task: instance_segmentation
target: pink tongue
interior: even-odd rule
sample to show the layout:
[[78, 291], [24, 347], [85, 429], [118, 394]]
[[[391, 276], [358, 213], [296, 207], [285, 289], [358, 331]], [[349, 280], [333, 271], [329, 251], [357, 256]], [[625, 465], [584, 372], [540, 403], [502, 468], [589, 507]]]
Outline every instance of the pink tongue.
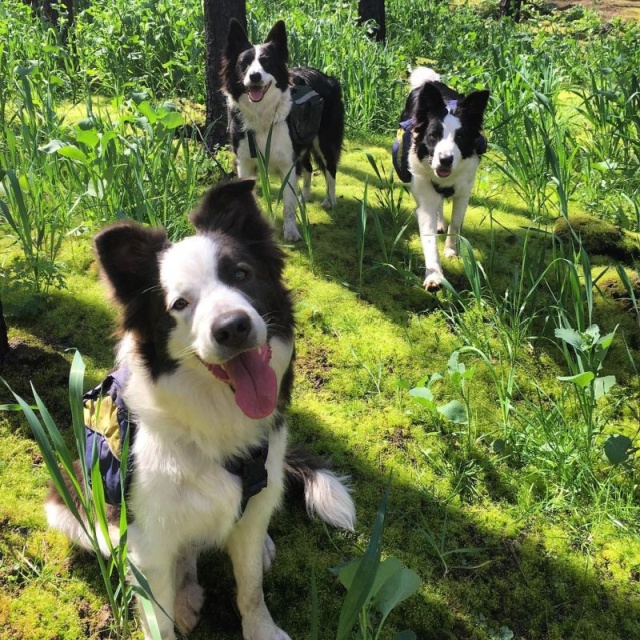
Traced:
[[256, 88], [249, 88], [249, 95], [252, 101], [256, 102], [261, 100], [263, 96], [263, 87], [260, 87]]
[[229, 377], [229, 381], [235, 390], [235, 400], [240, 409], [249, 417], [253, 419], [260, 419], [268, 416], [275, 410], [277, 402], [277, 379], [274, 370], [269, 366], [270, 356], [270, 350], [267, 344], [265, 349], [245, 352], [225, 363], [224, 368]]

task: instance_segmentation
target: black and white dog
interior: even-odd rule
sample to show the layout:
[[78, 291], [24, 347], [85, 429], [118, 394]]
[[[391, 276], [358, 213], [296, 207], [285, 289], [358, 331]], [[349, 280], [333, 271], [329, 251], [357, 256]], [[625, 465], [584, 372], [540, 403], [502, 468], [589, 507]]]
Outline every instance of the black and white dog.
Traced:
[[[221, 73], [223, 90], [228, 99], [230, 140], [237, 159], [237, 172], [241, 178], [257, 176], [257, 149], [263, 156], [267, 156], [267, 140], [271, 134], [268, 158], [270, 171], [275, 171], [282, 178], [287, 177], [288, 185], [284, 192], [284, 238], [289, 241], [299, 241], [301, 237], [296, 225], [297, 184], [299, 175], [303, 176], [303, 198], [308, 201], [310, 194], [312, 166], [311, 155], [324, 173], [326, 184], [326, 197], [322, 205], [326, 209], [336, 205], [335, 187], [336, 173], [341, 151], [344, 128], [344, 109], [339, 81], [309, 67], [288, 68], [289, 53], [284, 22], [278, 21], [272, 28], [263, 44], [254, 46], [238, 21], [232, 19], [229, 26], [228, 37]], [[296, 134], [297, 128], [292, 125], [296, 106], [292, 98], [292, 87], [307, 85], [322, 99], [321, 114], [312, 132], [303, 139]]]
[[463, 96], [441, 82], [438, 74], [430, 68], [418, 67], [412, 73], [410, 79], [412, 89], [400, 119], [401, 126], [412, 131], [407, 137], [409, 148], [405, 155], [412, 192], [417, 204], [417, 215], [426, 268], [424, 286], [428, 291], [441, 289], [443, 277], [437, 245], [437, 233], [445, 231], [443, 207], [445, 197], [452, 197], [452, 213], [443, 254], [448, 257], [457, 256], [457, 244], [481, 155], [486, 149], [486, 142], [482, 132], [483, 117], [489, 98], [489, 90], [479, 90]]
[[[164, 640], [175, 639], [174, 625], [186, 633], [197, 624], [205, 595], [197, 580], [196, 563], [199, 552], [208, 545], [225, 549], [230, 555], [237, 584], [237, 599], [244, 640], [289, 640], [289, 636], [275, 625], [265, 604], [262, 587], [263, 571], [270, 566], [276, 549], [266, 530], [272, 514], [280, 503], [288, 479], [304, 490], [307, 507], [332, 525], [350, 530], [354, 527], [355, 509], [344, 480], [310, 459], [287, 450], [287, 428], [284, 415], [291, 397], [294, 330], [291, 295], [283, 283], [284, 255], [254, 200], [252, 180], [225, 182], [211, 189], [191, 216], [197, 234], [172, 245], [162, 230], [142, 227], [132, 222], [117, 223], [101, 231], [94, 240], [101, 272], [121, 310], [121, 340], [118, 353], [119, 372], [126, 371], [120, 391], [136, 427], [130, 451], [133, 461], [127, 492], [129, 558], [146, 577], [153, 593], [155, 614]], [[48, 522], [80, 545], [89, 547], [85, 533], [53, 489], [45, 502]], [[119, 507], [110, 507], [111, 536], [117, 544]], [[143, 609], [139, 607], [146, 638], [151, 635]]]

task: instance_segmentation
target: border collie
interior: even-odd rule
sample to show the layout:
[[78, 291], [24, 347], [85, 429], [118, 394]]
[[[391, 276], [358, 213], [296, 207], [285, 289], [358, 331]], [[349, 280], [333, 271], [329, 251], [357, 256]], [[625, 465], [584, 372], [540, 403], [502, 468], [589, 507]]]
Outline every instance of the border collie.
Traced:
[[[323, 171], [326, 182], [326, 197], [322, 204], [325, 209], [336, 205], [335, 187], [336, 173], [341, 151], [344, 129], [344, 109], [339, 81], [312, 68], [305, 67], [288, 69], [289, 56], [285, 23], [279, 20], [270, 31], [264, 43], [256, 46], [252, 45], [240, 23], [233, 18], [229, 25], [228, 38], [221, 71], [222, 85], [228, 101], [230, 140], [237, 159], [237, 171], [240, 178], [257, 176], [256, 148], [265, 157], [270, 133], [269, 168], [289, 183], [284, 192], [284, 238], [288, 241], [299, 241], [301, 237], [296, 225], [296, 210], [299, 174], [303, 176], [303, 199], [308, 202], [310, 195], [312, 166], [311, 156]], [[297, 140], [292, 129], [293, 105], [291, 90], [294, 85], [307, 85], [322, 98], [321, 116], [315, 130], [306, 141]]]
[[489, 96], [489, 90], [475, 91], [464, 97], [441, 82], [438, 74], [430, 68], [418, 67], [412, 73], [410, 79], [412, 89], [400, 119], [402, 125], [407, 124], [412, 130], [407, 158], [412, 192], [417, 204], [417, 215], [426, 268], [424, 286], [429, 292], [441, 289], [443, 276], [437, 245], [437, 233], [446, 231], [443, 209], [444, 198], [452, 197], [452, 213], [445, 244], [444, 255], [450, 257], [458, 255], [457, 244], [481, 155], [486, 150], [486, 142], [482, 134], [482, 123]]
[[[282, 282], [284, 255], [254, 200], [254, 180], [235, 180], [213, 187], [190, 217], [197, 233], [172, 245], [162, 230], [146, 228], [132, 222], [120, 222], [102, 230], [94, 240], [101, 272], [122, 310], [117, 364], [128, 371], [122, 395], [136, 427], [130, 450], [133, 461], [127, 492], [129, 558], [147, 579], [153, 593], [155, 614], [164, 640], [175, 639], [174, 623], [182, 633], [191, 631], [198, 622], [205, 595], [197, 580], [196, 563], [199, 552], [208, 545], [225, 549], [230, 555], [237, 584], [237, 601], [244, 640], [289, 640], [289, 636], [275, 625], [265, 604], [262, 587], [263, 571], [269, 568], [276, 549], [266, 530], [273, 512], [280, 504], [287, 478], [304, 491], [307, 508], [334, 526], [352, 531], [355, 517], [354, 504], [342, 479], [315, 462], [287, 450], [287, 428], [284, 415], [291, 396], [294, 346], [294, 328], [290, 293]], [[85, 533], [53, 489], [45, 502], [49, 524], [86, 548], [89, 544]], [[118, 542], [118, 507], [110, 507], [113, 544]], [[147, 639], [151, 635], [142, 606], [138, 607]], [[255, 481], [256, 457], [259, 485], [247, 495], [247, 486]], [[254, 465], [247, 475], [244, 463]]]

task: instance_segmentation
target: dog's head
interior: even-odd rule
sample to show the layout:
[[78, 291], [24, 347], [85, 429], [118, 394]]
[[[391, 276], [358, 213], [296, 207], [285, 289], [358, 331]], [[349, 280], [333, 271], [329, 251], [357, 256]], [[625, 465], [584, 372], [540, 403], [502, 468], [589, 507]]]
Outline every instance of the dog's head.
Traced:
[[474, 91], [459, 100], [446, 102], [437, 85], [432, 82], [426, 82], [419, 91], [415, 105], [414, 115], [416, 123], [414, 130], [415, 152], [422, 163], [430, 166], [438, 177], [443, 179], [453, 175], [461, 160], [476, 155], [478, 139], [481, 135], [483, 118], [489, 97], [489, 90]]
[[286, 31], [284, 21], [278, 21], [272, 28], [263, 44], [255, 46], [251, 44], [241, 24], [233, 18], [230, 22], [226, 48], [224, 52], [221, 73], [223, 88], [231, 98], [238, 103], [246, 99], [248, 104], [272, 100], [279, 96], [272, 97], [278, 89], [280, 94], [289, 88], [289, 74], [287, 65], [289, 57]]
[[100, 232], [94, 240], [103, 275], [112, 289], [114, 298], [123, 308], [121, 330], [133, 338], [137, 353], [153, 380], [183, 366], [227, 383], [233, 388], [237, 404], [247, 416], [258, 419], [272, 414], [278, 401], [278, 380], [271, 366], [271, 341], [275, 336], [290, 345], [293, 339], [293, 321], [290, 295], [282, 280], [284, 256], [274, 239], [271, 228], [260, 213], [252, 193], [253, 180], [225, 182], [211, 189], [190, 217], [197, 234], [173, 244], [168, 241], [163, 231], [144, 227], [133, 222], [117, 223]]

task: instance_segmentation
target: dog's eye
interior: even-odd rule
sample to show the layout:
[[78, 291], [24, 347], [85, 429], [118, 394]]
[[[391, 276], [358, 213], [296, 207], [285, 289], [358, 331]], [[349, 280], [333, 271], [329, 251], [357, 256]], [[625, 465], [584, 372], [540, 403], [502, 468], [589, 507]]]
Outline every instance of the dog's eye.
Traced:
[[189, 302], [183, 298], [177, 298], [173, 303], [171, 307], [172, 310], [177, 311], [181, 311], [185, 309], [189, 304]]
[[247, 279], [249, 277], [250, 273], [249, 269], [245, 267], [239, 267], [235, 270], [234, 275], [234, 279], [237, 281], [243, 281]]

